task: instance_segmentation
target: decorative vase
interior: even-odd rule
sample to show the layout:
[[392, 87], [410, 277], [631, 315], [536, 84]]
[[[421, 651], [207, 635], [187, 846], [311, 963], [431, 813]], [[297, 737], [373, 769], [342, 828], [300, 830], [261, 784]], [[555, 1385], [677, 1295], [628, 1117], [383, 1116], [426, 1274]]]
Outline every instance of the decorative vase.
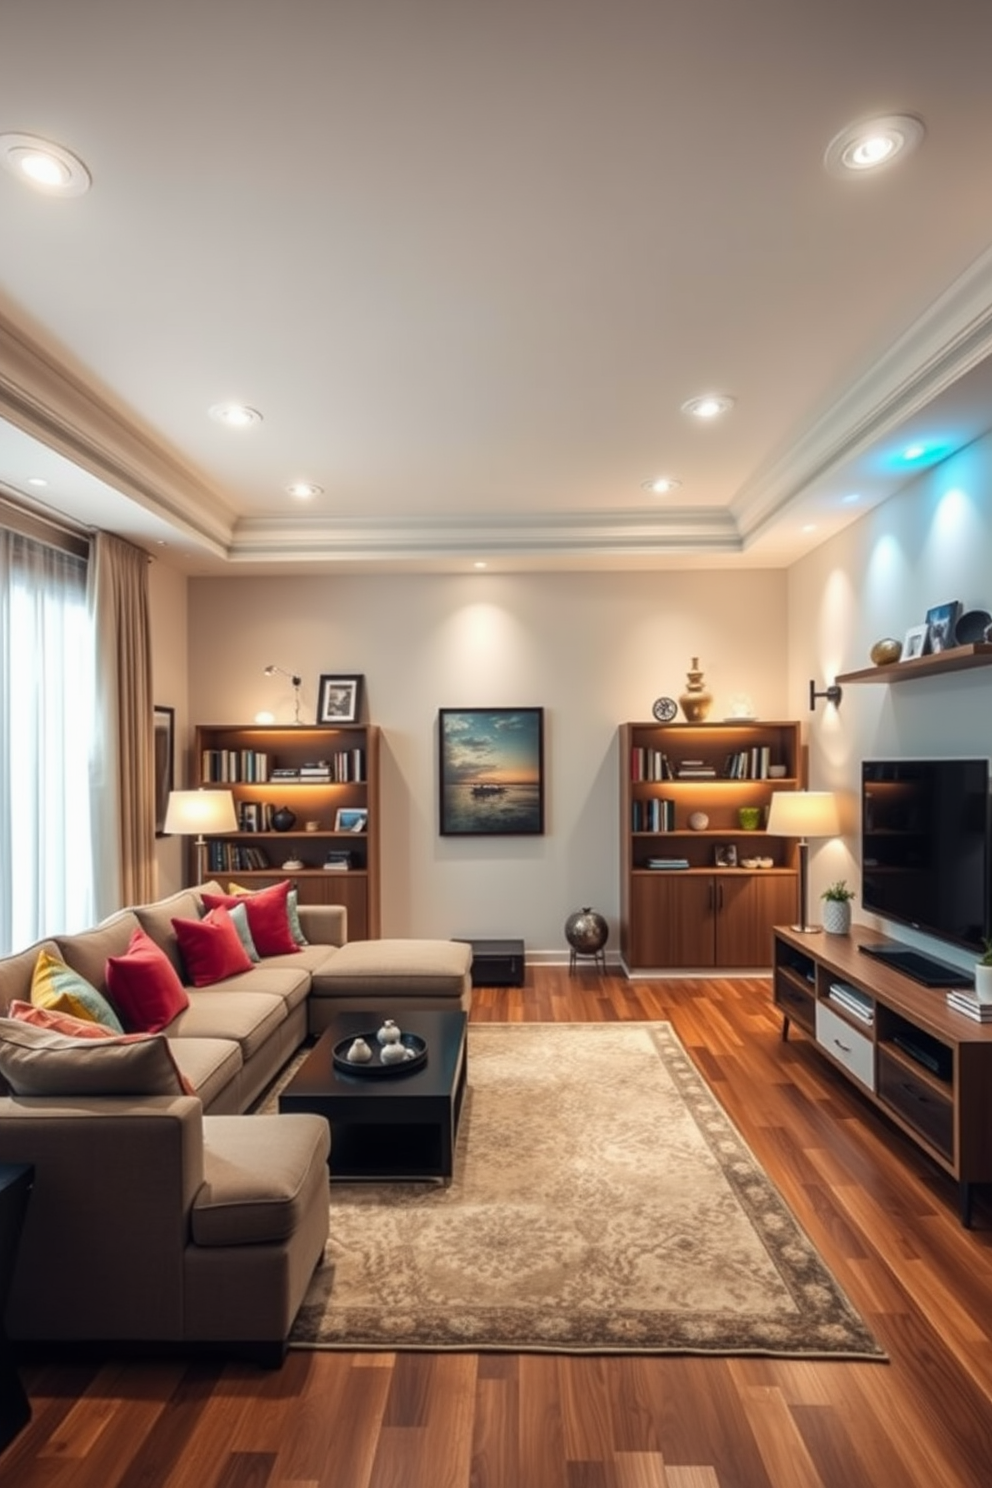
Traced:
[[608, 924], [604, 916], [588, 907], [583, 907], [580, 911], [572, 914], [567, 919], [564, 927], [566, 939], [573, 950], [582, 955], [594, 956], [605, 947], [609, 933]]
[[841, 900], [823, 899], [822, 922], [825, 933], [839, 935], [846, 935], [850, 932], [851, 920], [851, 906], [849, 900]]
[[283, 806], [272, 813], [270, 820], [272, 829], [281, 832], [290, 831], [297, 821], [296, 815], [290, 808]]
[[978, 963], [975, 967], [975, 992], [976, 1000], [981, 1004], [992, 1004], [992, 965]]
[[869, 654], [871, 662], [878, 666], [889, 665], [899, 661], [902, 653], [902, 644], [899, 640], [892, 638], [884, 638], [879, 640], [872, 646]]
[[761, 819], [761, 808], [754, 806], [745, 806], [738, 809], [738, 818], [740, 827], [745, 830], [755, 830], [759, 827]]
[[397, 1044], [401, 1041], [401, 1031], [394, 1019], [385, 1019], [382, 1025], [377, 1032], [377, 1040], [380, 1045]]
[[704, 687], [703, 672], [699, 669], [698, 658], [693, 656], [691, 668], [687, 674], [687, 684], [686, 691], [680, 695], [679, 702], [686, 720], [691, 723], [701, 722], [705, 720], [712, 705], [712, 694]]

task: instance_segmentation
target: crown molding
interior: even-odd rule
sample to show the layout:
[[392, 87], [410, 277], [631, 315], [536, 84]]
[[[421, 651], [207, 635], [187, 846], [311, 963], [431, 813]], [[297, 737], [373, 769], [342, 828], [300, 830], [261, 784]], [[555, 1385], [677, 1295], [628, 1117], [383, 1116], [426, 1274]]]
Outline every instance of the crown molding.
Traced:
[[228, 553], [231, 563], [414, 559], [466, 557], [599, 556], [658, 555], [677, 552], [727, 554], [743, 551], [737, 525], [726, 509], [712, 508], [673, 508], [647, 518], [643, 512], [494, 515], [472, 519], [432, 517], [398, 523], [390, 519], [255, 518], [238, 521]]
[[172, 523], [186, 535], [203, 543], [217, 555], [227, 552], [234, 517], [211, 487], [52, 358], [43, 353], [13, 322], [0, 313], [0, 416], [156, 516]]
[[742, 485], [730, 506], [746, 546], [813, 484], [831, 475], [915, 415], [992, 354], [992, 249], [988, 249], [946, 290], [862, 377], [858, 379], [790, 449]]

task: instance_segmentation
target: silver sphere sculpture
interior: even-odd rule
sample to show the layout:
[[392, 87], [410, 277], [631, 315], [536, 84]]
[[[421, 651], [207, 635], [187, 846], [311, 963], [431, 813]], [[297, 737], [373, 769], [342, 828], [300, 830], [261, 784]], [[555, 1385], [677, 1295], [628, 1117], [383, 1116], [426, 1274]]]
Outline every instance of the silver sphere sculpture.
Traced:
[[571, 949], [569, 965], [570, 972], [575, 969], [577, 957], [581, 956], [593, 958], [600, 969], [605, 972], [606, 966], [604, 949], [608, 939], [609, 929], [605, 917], [587, 906], [569, 916], [565, 923], [565, 935]]

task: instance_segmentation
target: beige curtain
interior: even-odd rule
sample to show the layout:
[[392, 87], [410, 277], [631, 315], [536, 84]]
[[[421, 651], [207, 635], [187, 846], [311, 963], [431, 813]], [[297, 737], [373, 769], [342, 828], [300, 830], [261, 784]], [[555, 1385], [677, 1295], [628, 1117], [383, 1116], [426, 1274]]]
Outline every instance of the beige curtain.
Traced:
[[98, 916], [103, 917], [121, 906], [149, 901], [155, 896], [154, 830], [154, 742], [147, 554], [122, 540], [102, 532], [96, 535], [91, 552], [89, 594], [96, 640], [96, 751], [92, 766], [94, 880]]

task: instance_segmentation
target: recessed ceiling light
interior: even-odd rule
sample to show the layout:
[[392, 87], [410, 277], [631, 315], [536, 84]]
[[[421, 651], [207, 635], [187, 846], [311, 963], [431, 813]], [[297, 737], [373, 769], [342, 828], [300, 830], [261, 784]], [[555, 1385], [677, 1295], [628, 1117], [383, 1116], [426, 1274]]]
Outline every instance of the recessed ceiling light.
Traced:
[[219, 404], [209, 408], [209, 416], [216, 421], [232, 428], [247, 428], [262, 422], [262, 415], [256, 410], [245, 405], [231, 404]]
[[807, 534], [817, 531], [817, 526], [813, 523], [807, 523], [802, 526], [802, 532]]
[[304, 500], [323, 494], [323, 488], [316, 484], [304, 482], [296, 482], [286, 488], [287, 493], [294, 497]]
[[926, 445], [919, 443], [908, 446], [903, 452], [903, 458], [908, 461], [912, 461], [920, 459], [926, 452]]
[[695, 418], [706, 421], [716, 419], [734, 406], [735, 399], [729, 395], [715, 394], [707, 394], [687, 400], [681, 406], [683, 412]]
[[479, 560], [474, 563], [474, 568], [478, 570], [483, 570], [487, 568], [487, 562]]
[[84, 194], [92, 183], [89, 171], [80, 159], [71, 152], [58, 144], [30, 134], [6, 132], [0, 135], [0, 164], [13, 175], [35, 189], [51, 195], [66, 196], [78, 196]]
[[669, 477], [658, 477], [658, 478], [646, 480], [641, 483], [642, 488], [656, 495], [665, 495], [681, 487], [681, 480]]
[[843, 129], [830, 143], [825, 153], [825, 163], [827, 170], [836, 175], [869, 172], [887, 166], [916, 148], [923, 139], [925, 131], [922, 120], [910, 115], [888, 115], [861, 122]]
[[847, 493], [842, 499], [842, 503], [849, 505], [857, 504], [861, 499], [860, 493]]
[[46, 479], [39, 477], [28, 477], [28, 484], [35, 487], [43, 488], [48, 486], [48, 482]]

